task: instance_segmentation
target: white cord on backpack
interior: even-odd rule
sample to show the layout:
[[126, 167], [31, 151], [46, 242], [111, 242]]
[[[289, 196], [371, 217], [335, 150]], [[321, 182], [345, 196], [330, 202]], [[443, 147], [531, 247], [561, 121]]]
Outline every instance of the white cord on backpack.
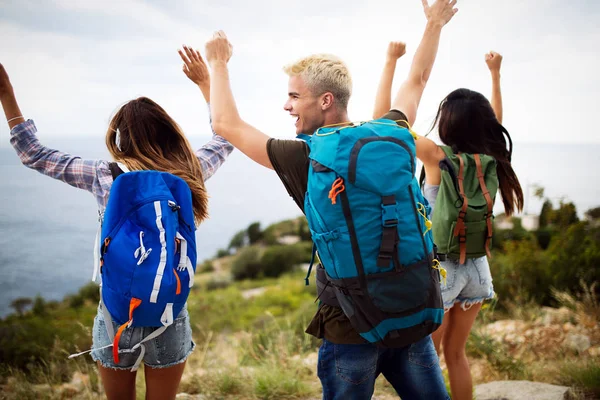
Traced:
[[140, 247], [135, 250], [134, 255], [135, 258], [139, 258], [137, 265], [141, 265], [149, 255], [150, 254], [152, 250], [151, 248], [146, 251], [143, 241], [144, 232], [140, 231], [139, 235], [140, 243]]

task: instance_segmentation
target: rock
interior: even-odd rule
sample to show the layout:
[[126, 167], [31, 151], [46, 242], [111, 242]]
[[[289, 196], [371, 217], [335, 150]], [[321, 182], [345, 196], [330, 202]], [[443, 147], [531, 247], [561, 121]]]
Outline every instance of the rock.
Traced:
[[180, 393], [176, 395], [176, 399], [183, 400], [205, 400], [206, 398], [204, 395], [198, 394], [193, 395], [185, 393]]
[[589, 337], [585, 335], [579, 334], [571, 334], [573, 333], [567, 335], [563, 342], [563, 346], [567, 348], [575, 351], [580, 353], [584, 352], [591, 347], [591, 341]]
[[520, 400], [524, 399], [531, 400], [564, 400], [571, 399], [573, 395], [569, 387], [552, 385], [543, 383], [526, 381], [497, 381], [478, 385], [475, 388], [475, 398], [478, 400]]
[[542, 324], [546, 326], [556, 323], [561, 324], [569, 322], [575, 318], [572, 311], [565, 307], [558, 308], [558, 309], [550, 307], [542, 307], [543, 316], [542, 319]]
[[600, 346], [593, 346], [595, 347], [590, 347], [588, 350], [588, 352], [591, 356], [596, 357], [600, 356]]
[[529, 328], [526, 322], [519, 320], [500, 320], [485, 326], [484, 331], [494, 339], [500, 342], [505, 342], [511, 344], [520, 344], [524, 343], [525, 339], [523, 336], [524, 332]]
[[264, 287], [257, 287], [259, 288], [250, 289], [246, 290], [241, 293], [242, 297], [246, 300], [262, 295], [266, 290], [268, 288]]
[[83, 386], [78, 386], [68, 383], [60, 386], [59, 393], [61, 394], [61, 398], [71, 398], [75, 396], [79, 393], [80, 393], [83, 388]]
[[90, 385], [90, 380], [89, 376], [80, 372], [75, 372], [70, 383], [72, 385], [79, 388], [81, 390]]

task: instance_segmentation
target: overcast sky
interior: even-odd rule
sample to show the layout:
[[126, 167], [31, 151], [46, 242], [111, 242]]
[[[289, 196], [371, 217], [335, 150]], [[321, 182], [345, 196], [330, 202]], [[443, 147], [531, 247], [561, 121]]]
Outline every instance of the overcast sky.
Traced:
[[[207, 135], [208, 119], [200, 92], [181, 72], [181, 62], [176, 51], [181, 44], [188, 44], [203, 51], [205, 42], [215, 29], [225, 30], [234, 46], [234, 55], [230, 63], [233, 90], [243, 117], [273, 137], [294, 137], [294, 121], [282, 108], [287, 96], [287, 76], [281, 71], [284, 64], [311, 53], [326, 52], [338, 55], [348, 63], [354, 80], [354, 90], [350, 105], [350, 117], [354, 120], [369, 119], [387, 44], [391, 39], [407, 42], [407, 54], [399, 61], [394, 88], [404, 79], [426, 23], [420, 0], [310, 0], [290, 2], [261, 0], [162, 1], [114, 0], [93, 1], [81, 0], [0, 0], [0, 60], [8, 71], [25, 116], [36, 120], [41, 137], [70, 136], [84, 137], [103, 136], [109, 119], [120, 104], [143, 94], [160, 103], [183, 127], [189, 136]], [[489, 73], [484, 62], [484, 53], [493, 49], [504, 55], [502, 74], [505, 124], [515, 141], [600, 143], [595, 116], [598, 111], [600, 90], [598, 49], [600, 41], [600, 2], [592, 0], [458, 0], [459, 12], [444, 29], [437, 60], [420, 108], [415, 129], [421, 133], [427, 130], [441, 99], [454, 88], [467, 87], [490, 95]], [[0, 123], [0, 144], [7, 146], [8, 128]]]

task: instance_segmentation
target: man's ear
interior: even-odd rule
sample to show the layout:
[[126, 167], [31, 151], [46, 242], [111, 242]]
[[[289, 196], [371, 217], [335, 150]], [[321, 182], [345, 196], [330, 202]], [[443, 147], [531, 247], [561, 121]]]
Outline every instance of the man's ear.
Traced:
[[324, 111], [330, 108], [334, 105], [334, 97], [332, 93], [328, 92], [321, 95], [320, 104], [323, 111]]

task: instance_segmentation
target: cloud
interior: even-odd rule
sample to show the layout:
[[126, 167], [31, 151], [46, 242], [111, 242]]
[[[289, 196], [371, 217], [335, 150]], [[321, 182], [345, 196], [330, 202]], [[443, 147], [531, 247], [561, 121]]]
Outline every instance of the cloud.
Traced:
[[[355, 85], [349, 109], [352, 119], [364, 119], [370, 116], [376, 88], [388, 40], [402, 40], [408, 43], [408, 53], [398, 62], [394, 90], [406, 75], [426, 22], [419, 1], [391, 2], [376, 0], [368, 2], [335, 0], [328, 2], [310, 0], [294, 4], [264, 0], [247, 3], [239, 0], [217, 1], [178, 1], [167, 3], [134, 0], [86, 1], [67, 0], [39, 1], [23, 0], [19, 2], [0, 2], [0, 52], [25, 112], [35, 118], [43, 134], [74, 136], [102, 135], [111, 114], [123, 102], [140, 95], [148, 95], [166, 108], [189, 134], [206, 135], [208, 120], [200, 93], [180, 72], [181, 64], [175, 51], [183, 42], [201, 48], [214, 29], [225, 29], [233, 43], [235, 53], [230, 65], [233, 90], [243, 117], [273, 136], [286, 137], [293, 135], [293, 122], [281, 108], [286, 97], [287, 79], [280, 67], [295, 59], [315, 52], [330, 52], [342, 57], [350, 66]], [[583, 1], [567, 4], [551, 0], [542, 5], [524, 1], [461, 0], [457, 16], [445, 27], [433, 73], [422, 101], [415, 129], [427, 131], [441, 99], [454, 88], [468, 87], [488, 95], [490, 90], [489, 75], [482, 56], [492, 48], [504, 54], [502, 81], [506, 125], [516, 140], [540, 142], [600, 142], [592, 130], [600, 83], [596, 75], [600, 62], [592, 50], [600, 37], [600, 32], [593, 22], [595, 16], [600, 16], [600, 7], [595, 2]], [[564, 135], [565, 125], [572, 134]]]

